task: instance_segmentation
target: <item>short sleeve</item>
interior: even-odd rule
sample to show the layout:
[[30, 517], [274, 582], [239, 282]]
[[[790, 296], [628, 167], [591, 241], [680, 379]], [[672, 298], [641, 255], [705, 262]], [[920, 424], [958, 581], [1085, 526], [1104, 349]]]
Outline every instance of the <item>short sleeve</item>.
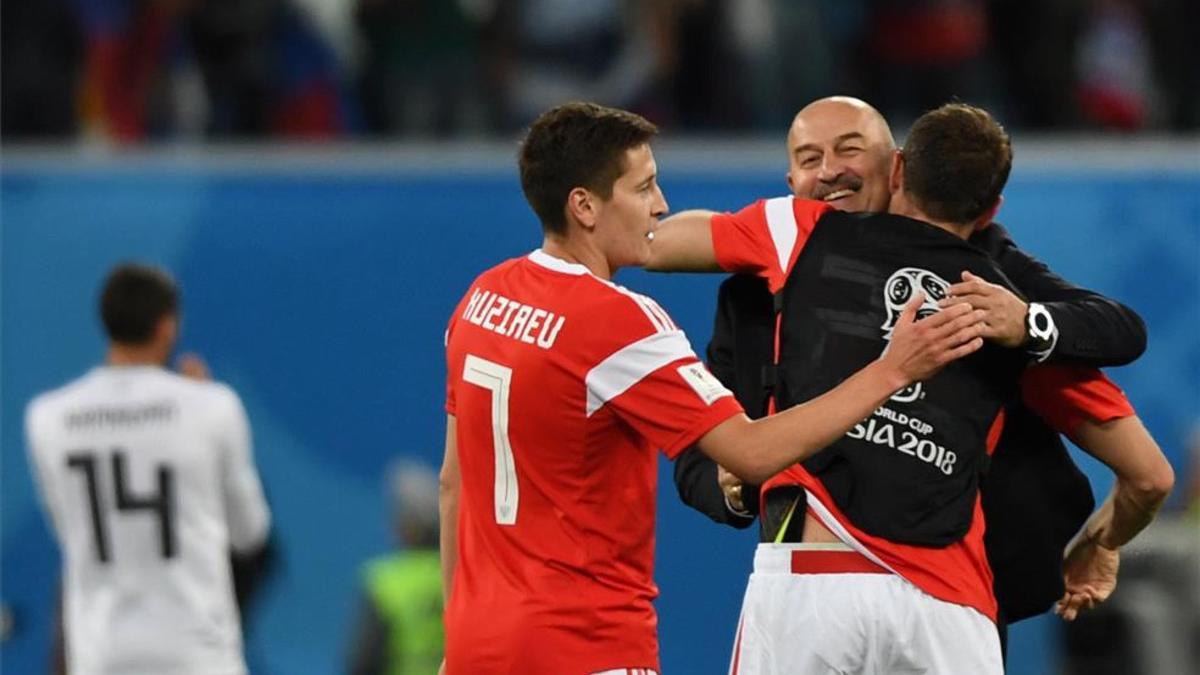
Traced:
[[1032, 367], [1025, 372], [1021, 380], [1022, 399], [1027, 406], [1041, 417], [1053, 428], [1061, 433], [1070, 434], [1084, 421], [1105, 422], [1134, 415], [1134, 409], [1119, 387], [1099, 370], [1091, 368], [1044, 364]]
[[767, 280], [772, 293], [780, 290], [789, 271], [805, 245], [817, 221], [833, 208], [821, 202], [797, 199], [789, 196], [757, 201], [737, 212], [714, 215], [710, 224], [715, 254], [721, 268], [731, 272], [752, 273]]
[[444, 344], [447, 370], [445, 410], [448, 415], [456, 415], [456, 384], [462, 377], [455, 377], [451, 370], [450, 345], [458, 324], [458, 319], [475, 306], [482, 296], [478, 288], [473, 285], [458, 303], [448, 322], [444, 335]]
[[219, 425], [223, 457], [222, 475], [223, 491], [229, 530], [231, 548], [240, 552], [254, 549], [266, 540], [270, 526], [270, 515], [263, 492], [258, 472], [253, 459], [251, 432], [247, 416], [241, 401], [232, 389], [224, 388], [224, 398]]
[[59, 502], [56, 492], [56, 484], [44, 465], [39, 439], [39, 432], [43, 424], [43, 415], [37, 398], [27, 406], [25, 417], [25, 429], [27, 456], [33, 478], [44, 510], [51, 524], [61, 536], [62, 530], [62, 521], [58, 512]]
[[719, 423], [742, 411], [742, 407], [697, 358], [683, 332], [677, 329], [653, 333], [614, 352], [589, 371], [585, 380], [587, 392], [587, 413], [589, 417], [605, 406], [672, 459]]
[[448, 349], [452, 333], [455, 327], [457, 314], [451, 318], [445, 333], [444, 340], [444, 344], [447, 349], [446, 354], [447, 367], [446, 388], [445, 411], [450, 415], [456, 415], [456, 396], [455, 385], [459, 378], [455, 377], [449, 371], [449, 362], [450, 362]]

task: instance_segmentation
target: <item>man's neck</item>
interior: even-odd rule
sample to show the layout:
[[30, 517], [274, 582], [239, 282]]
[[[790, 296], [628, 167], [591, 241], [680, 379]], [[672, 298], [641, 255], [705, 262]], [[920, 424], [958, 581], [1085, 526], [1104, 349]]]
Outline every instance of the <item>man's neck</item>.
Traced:
[[610, 266], [606, 258], [598, 251], [577, 239], [547, 235], [543, 240], [542, 249], [547, 254], [565, 261], [582, 265], [588, 269], [592, 274], [603, 279], [611, 280], [614, 271]]
[[148, 366], [161, 367], [165, 364], [166, 360], [162, 349], [154, 345], [137, 345], [111, 344], [105, 360], [107, 365], [116, 366]]
[[959, 224], [942, 221], [932, 218], [925, 213], [903, 193], [893, 194], [889, 207], [888, 212], [894, 215], [898, 215], [922, 221], [944, 230], [964, 240], [968, 239], [974, 230], [973, 226], [969, 224]]

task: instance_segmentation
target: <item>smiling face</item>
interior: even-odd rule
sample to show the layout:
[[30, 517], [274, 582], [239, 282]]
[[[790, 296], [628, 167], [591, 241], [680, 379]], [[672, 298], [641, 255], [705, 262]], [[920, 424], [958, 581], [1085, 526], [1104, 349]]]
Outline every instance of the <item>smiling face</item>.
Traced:
[[815, 101], [797, 114], [788, 135], [789, 167], [787, 179], [792, 192], [796, 197], [826, 201], [839, 210], [881, 212], [887, 209], [890, 197], [888, 174], [895, 147], [890, 130], [880, 114], [864, 102], [846, 97], [834, 97]]
[[644, 265], [650, 258], [650, 234], [657, 225], [658, 219], [667, 213], [668, 205], [658, 184], [656, 164], [649, 144], [643, 144], [625, 151], [623, 164], [624, 170], [614, 183], [611, 198], [605, 199], [596, 198], [596, 234], [597, 244], [607, 261], [609, 269], [614, 271], [620, 267]]

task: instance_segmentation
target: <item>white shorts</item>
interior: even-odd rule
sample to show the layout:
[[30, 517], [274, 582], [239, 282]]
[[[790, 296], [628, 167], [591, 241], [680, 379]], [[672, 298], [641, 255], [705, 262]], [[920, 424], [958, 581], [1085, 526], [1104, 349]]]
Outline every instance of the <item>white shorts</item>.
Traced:
[[997, 626], [972, 608], [936, 599], [842, 544], [759, 544], [744, 601], [730, 669], [731, 675], [855, 674], [1004, 675]]

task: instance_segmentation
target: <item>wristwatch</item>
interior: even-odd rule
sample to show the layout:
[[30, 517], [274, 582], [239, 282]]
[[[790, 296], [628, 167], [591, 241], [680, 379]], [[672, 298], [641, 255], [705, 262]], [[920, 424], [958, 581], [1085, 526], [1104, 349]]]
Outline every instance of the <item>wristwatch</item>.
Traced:
[[1025, 321], [1027, 338], [1025, 346], [1027, 351], [1039, 363], [1045, 361], [1053, 351], [1057, 343], [1059, 332], [1052, 315], [1045, 306], [1039, 303], [1029, 303]]

